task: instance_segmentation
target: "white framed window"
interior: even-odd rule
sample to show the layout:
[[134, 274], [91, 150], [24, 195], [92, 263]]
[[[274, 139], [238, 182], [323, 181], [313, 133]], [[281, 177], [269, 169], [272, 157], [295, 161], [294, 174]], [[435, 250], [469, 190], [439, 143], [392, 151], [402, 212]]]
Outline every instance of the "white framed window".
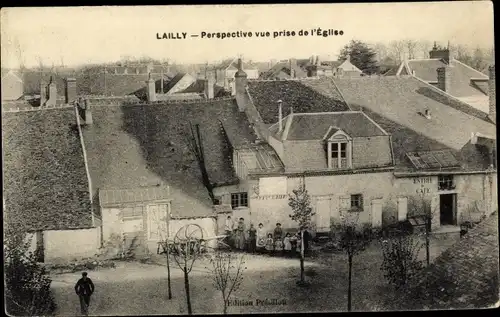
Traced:
[[242, 192], [238, 193], [232, 193], [231, 196], [231, 203], [232, 209], [235, 209], [239, 207], [248, 207], [248, 196], [247, 192]]
[[[333, 131], [337, 128], [331, 127], [325, 136], [327, 138], [328, 142], [327, 148], [328, 152], [328, 167], [334, 169], [343, 169], [352, 167], [352, 141], [350, 137], [342, 131], [338, 129], [334, 134]], [[329, 138], [327, 137], [333, 133], [333, 135]]]
[[343, 142], [330, 142], [329, 146], [330, 148], [330, 168], [350, 168], [350, 158], [348, 154], [348, 150], [350, 143], [347, 141]]
[[438, 190], [451, 190], [455, 189], [454, 178], [453, 180], [453, 175], [439, 175], [438, 178]]

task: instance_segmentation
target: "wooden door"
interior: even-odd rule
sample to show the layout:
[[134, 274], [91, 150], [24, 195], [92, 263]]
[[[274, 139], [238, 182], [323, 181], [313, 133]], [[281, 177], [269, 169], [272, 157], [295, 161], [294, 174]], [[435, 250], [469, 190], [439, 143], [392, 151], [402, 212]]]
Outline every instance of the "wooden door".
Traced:
[[330, 196], [320, 196], [316, 198], [315, 211], [315, 216], [316, 232], [330, 232], [330, 226], [332, 214], [331, 205], [332, 200]]

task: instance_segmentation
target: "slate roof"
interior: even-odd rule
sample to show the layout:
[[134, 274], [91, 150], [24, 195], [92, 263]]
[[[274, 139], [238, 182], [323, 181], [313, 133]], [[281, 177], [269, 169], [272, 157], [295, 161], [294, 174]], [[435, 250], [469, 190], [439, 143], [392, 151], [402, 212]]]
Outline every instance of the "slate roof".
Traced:
[[[319, 113], [301, 114], [295, 113], [288, 116], [285, 120], [290, 120], [290, 127], [288, 133], [284, 137], [285, 140], [322, 140], [331, 127], [342, 130], [351, 137], [364, 137], [388, 135], [362, 112], [337, 112], [335, 113]], [[277, 123], [270, 128], [271, 132], [276, 132], [277, 128]]]
[[498, 232], [498, 212], [496, 212], [471, 230], [458, 242], [452, 246], [437, 258], [433, 264], [421, 271], [414, 277], [414, 281], [393, 303], [396, 309], [451, 309], [486, 308], [498, 305], [499, 295], [499, 255]]
[[[105, 74], [97, 68], [92, 69], [88, 69], [77, 77], [77, 94], [101, 95], [124, 96], [134, 94], [138, 91], [146, 87], [146, 82], [149, 78], [149, 74], [140, 74], [124, 75], [109, 73]], [[152, 79], [159, 82], [162, 74], [151, 74]]]
[[[84, 129], [84, 136], [94, 190], [124, 189], [158, 185], [169, 186], [173, 198], [172, 213], [183, 216], [200, 216], [212, 213], [212, 206], [207, 189], [203, 186], [198, 163], [190, 151], [187, 139], [190, 135], [189, 122], [200, 125], [204, 148], [207, 168], [211, 182], [216, 184], [233, 183], [237, 180], [231, 165], [231, 155], [230, 148], [254, 142], [256, 138], [244, 114], [239, 111], [233, 99], [200, 102], [167, 103], [150, 105], [97, 106], [92, 107], [93, 124]], [[222, 122], [227, 138], [219, 122]]]
[[[353, 110], [362, 110], [392, 136], [393, 145], [396, 162], [401, 168], [412, 168], [405, 156], [405, 152], [414, 152], [447, 149], [452, 150], [460, 157], [463, 164], [462, 168], [469, 170], [485, 169], [489, 164], [484, 148], [470, 144], [471, 134], [477, 132], [490, 136], [496, 136], [496, 127], [485, 119], [478, 118], [472, 107], [463, 104], [458, 105], [439, 90], [413, 77], [363, 77], [354, 79], [333, 79], [347, 102]], [[431, 113], [431, 119], [427, 119], [423, 114], [427, 108]]]
[[350, 110], [344, 101], [335, 84], [330, 78], [307, 78], [309, 79], [293, 80], [268, 81], [252, 80], [248, 81], [248, 90], [253, 101], [263, 120], [267, 124], [277, 123], [278, 119], [278, 100], [282, 100], [283, 116], [289, 115], [291, 106], [294, 113], [308, 113], [321, 112], [344, 111]]
[[[229, 58], [222, 61], [222, 62], [217, 65], [215, 65], [214, 69], [219, 69], [224, 70], [230, 67], [236, 69], [237, 69], [238, 58]], [[257, 67], [248, 62], [243, 60], [242, 63], [243, 69], [253, 69]]]
[[23, 80], [24, 86], [24, 94], [40, 94], [40, 83], [43, 79], [48, 85], [51, 77], [56, 84], [58, 96], [63, 96], [64, 94], [65, 80], [67, 77], [71, 77], [75, 78], [76, 74], [72, 72], [66, 73], [58, 73], [47, 71], [42, 72], [30, 70], [25, 70], [21, 75]]
[[88, 228], [92, 226], [91, 208], [88, 182], [80, 139], [76, 125], [76, 114], [73, 108], [11, 113], [2, 113], [3, 150], [4, 166], [4, 193], [7, 215], [27, 226], [29, 230], [48, 230]]
[[[452, 67], [452, 77], [450, 90], [448, 93], [457, 97], [477, 96], [488, 94], [482, 88], [475, 85], [470, 79], [488, 79], [488, 76], [464, 64], [457, 60], [452, 60], [450, 64]], [[438, 68], [447, 66], [447, 63], [440, 59], [416, 59], [407, 61], [410, 71], [415, 71], [415, 76], [427, 82], [438, 82], [437, 73]], [[385, 75], [396, 75], [397, 71], [397, 68], [395, 68]]]
[[[273, 65], [273, 67], [267, 71], [261, 74], [260, 78], [265, 79], [280, 79], [287, 78], [287, 79], [291, 78], [291, 70], [289, 62], [278, 62], [277, 64]], [[301, 67], [297, 64], [296, 68], [294, 66], [295, 74], [296, 78], [300, 78], [307, 77], [306, 71]]]

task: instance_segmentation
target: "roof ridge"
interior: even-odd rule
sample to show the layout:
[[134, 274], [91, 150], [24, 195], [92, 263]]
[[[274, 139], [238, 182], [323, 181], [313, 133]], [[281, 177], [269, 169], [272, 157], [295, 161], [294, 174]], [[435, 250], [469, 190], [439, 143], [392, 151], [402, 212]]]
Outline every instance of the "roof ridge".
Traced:
[[332, 77], [328, 78], [330, 79], [339, 93], [344, 102], [350, 111], [351, 109], [352, 111], [352, 108], [347, 101], [343, 94], [341, 90], [335, 82], [334, 78]]
[[[481, 72], [462, 62], [456, 59], [453, 59], [453, 61], [458, 63], [465, 67], [470, 69], [483, 76], [483, 78], [486, 77], [485, 79], [490, 77], [488, 75], [484, 74]], [[472, 80], [472, 77], [471, 78]]]
[[90, 213], [91, 211], [92, 226], [95, 226], [95, 218], [93, 210], [93, 197], [92, 182], [89, 167], [87, 154], [84, 139], [83, 133], [81, 128], [80, 115], [78, 111], [78, 105], [75, 105], [74, 108], [77, 127], [80, 142], [83, 156], [84, 164], [85, 169], [87, 178], [89, 194], [89, 198], [91, 206], [91, 208]]
[[[457, 102], [476, 111], [482, 111], [473, 107], [467, 103], [440, 89], [428, 83], [422, 79], [416, 76], [411, 77], [423, 83], [429, 87], [430, 87], [435, 91], [447, 97], [452, 99]], [[450, 107], [465, 115], [476, 118], [485, 122], [491, 124], [491, 122], [486, 120], [488, 114], [483, 112], [485, 115], [485, 119], [482, 119], [474, 115], [465, 112], [455, 108], [456, 107]], [[437, 102], [440, 104], [446, 106], [441, 102]]]

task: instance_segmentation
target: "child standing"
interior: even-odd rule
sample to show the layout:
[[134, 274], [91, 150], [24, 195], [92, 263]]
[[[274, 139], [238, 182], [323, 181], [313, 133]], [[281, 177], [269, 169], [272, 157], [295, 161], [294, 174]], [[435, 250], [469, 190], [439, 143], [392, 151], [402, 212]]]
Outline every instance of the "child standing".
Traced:
[[270, 232], [267, 236], [265, 247], [266, 251], [270, 252], [271, 254], [274, 253], [274, 248], [272, 235]]
[[279, 252], [281, 254], [283, 251], [283, 241], [280, 235], [279, 239], [278, 237], [275, 237], [275, 251]]
[[300, 233], [299, 231], [296, 235], [296, 251], [299, 256], [300, 257], [302, 245], [301, 244], [301, 238]]
[[286, 233], [285, 237], [283, 242], [284, 246], [285, 255], [288, 257], [289, 257], [292, 249], [291, 238], [291, 237], [290, 233]]

